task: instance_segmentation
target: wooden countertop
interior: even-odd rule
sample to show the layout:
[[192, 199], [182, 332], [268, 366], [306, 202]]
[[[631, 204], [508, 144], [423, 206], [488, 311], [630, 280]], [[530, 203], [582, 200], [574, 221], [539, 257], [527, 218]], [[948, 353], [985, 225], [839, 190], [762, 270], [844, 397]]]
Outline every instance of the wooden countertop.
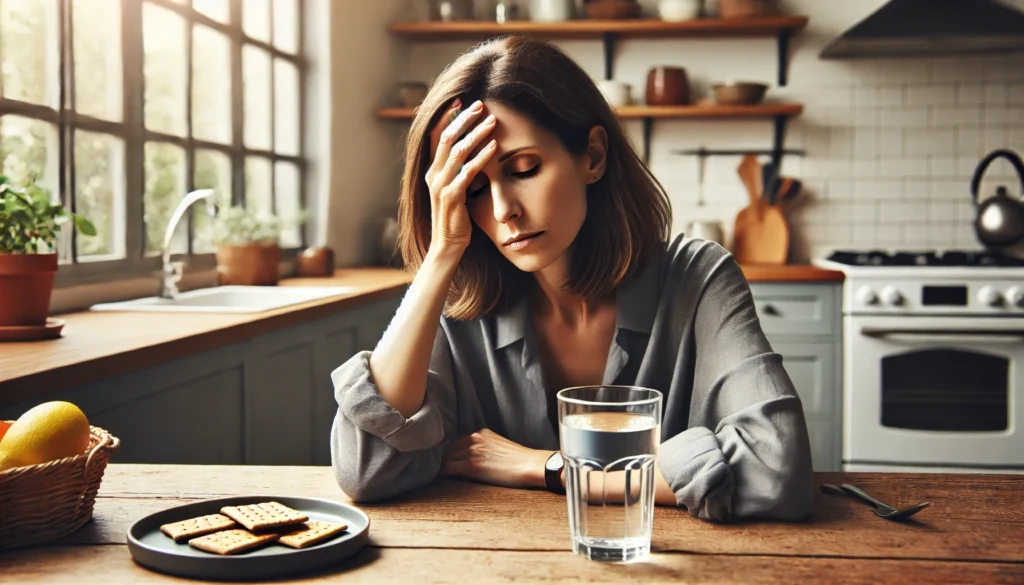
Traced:
[[741, 265], [741, 269], [749, 282], [842, 282], [845, 276], [842, 272], [823, 268], [808, 264], [793, 264], [791, 265]]
[[[1024, 583], [1024, 509], [1018, 504], [1024, 496], [1024, 483], [1016, 476], [921, 474], [866, 474], [816, 473], [812, 516], [803, 522], [751, 522], [716, 524], [698, 520], [679, 508], [657, 507], [655, 513], [651, 556], [646, 561], [623, 565], [587, 561], [571, 554], [565, 497], [538, 490], [514, 490], [460, 481], [440, 480], [416, 493], [388, 502], [358, 505], [371, 517], [370, 544], [350, 560], [290, 582], [315, 583], [495, 583], [522, 582], [567, 583], [625, 582], [750, 583], [835, 582], [873, 584], [900, 583]], [[333, 480], [331, 468], [194, 465], [117, 465], [109, 465], [97, 498], [92, 521], [68, 537], [49, 544], [0, 553], [3, 580], [20, 583], [173, 583], [181, 580], [149, 570], [134, 562], [124, 540], [128, 527], [148, 514], [197, 500], [240, 495], [293, 495], [349, 502]], [[934, 504], [907, 523], [885, 521], [859, 502], [819, 492], [820, 483], [854, 483], [884, 501], [900, 506], [925, 500]]]
[[353, 287], [355, 292], [265, 312], [244, 314], [132, 312], [101, 312], [85, 311], [56, 315], [66, 322], [62, 337], [54, 340], [0, 343], [0, 404], [16, 403], [39, 393], [41, 389], [52, 392], [115, 376], [188, 355], [238, 342], [251, 337], [318, 318], [374, 301], [396, 296], [413, 278], [408, 272], [386, 268], [354, 268], [339, 270], [330, 278], [294, 278], [281, 280], [280, 286], [338, 286]]

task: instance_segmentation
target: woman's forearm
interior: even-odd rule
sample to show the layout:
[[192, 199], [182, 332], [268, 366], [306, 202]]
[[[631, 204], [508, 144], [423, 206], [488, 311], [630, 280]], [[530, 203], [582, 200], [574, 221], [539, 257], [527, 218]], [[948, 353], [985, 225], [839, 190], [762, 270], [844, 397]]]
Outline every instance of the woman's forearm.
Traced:
[[406, 418], [410, 417], [422, 407], [426, 390], [427, 377], [432, 350], [445, 300], [461, 255], [440, 253], [433, 255], [428, 253], [392, 321], [374, 350], [370, 359], [370, 370], [380, 396]]

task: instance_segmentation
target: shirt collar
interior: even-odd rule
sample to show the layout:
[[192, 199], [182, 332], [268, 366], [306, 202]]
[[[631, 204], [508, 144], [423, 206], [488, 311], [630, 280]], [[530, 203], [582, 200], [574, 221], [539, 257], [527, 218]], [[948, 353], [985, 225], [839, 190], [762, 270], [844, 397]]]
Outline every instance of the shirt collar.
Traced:
[[[652, 331], [659, 300], [661, 263], [659, 258], [651, 262], [645, 270], [626, 283], [620, 286], [616, 296], [617, 321], [616, 325], [618, 330], [628, 330], [649, 335]], [[506, 311], [494, 315], [495, 333], [495, 349], [502, 349], [524, 338], [528, 319], [528, 302], [526, 295]]]

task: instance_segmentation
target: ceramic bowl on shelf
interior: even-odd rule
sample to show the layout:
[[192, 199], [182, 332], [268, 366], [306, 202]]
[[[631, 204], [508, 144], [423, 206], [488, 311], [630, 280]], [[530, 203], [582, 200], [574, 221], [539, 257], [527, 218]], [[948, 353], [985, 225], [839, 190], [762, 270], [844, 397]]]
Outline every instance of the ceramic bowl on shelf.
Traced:
[[660, 0], [658, 7], [658, 11], [660, 19], [667, 22], [680, 22], [695, 19], [700, 16], [703, 2], [703, 0]]
[[729, 81], [715, 84], [712, 86], [715, 103], [719, 105], [752, 105], [761, 103], [769, 86], [764, 83], [736, 81]]
[[612, 108], [627, 106], [632, 104], [632, 85], [612, 80], [599, 80], [597, 86], [609, 104]]
[[719, 0], [718, 7], [719, 16], [722, 18], [749, 18], [769, 16], [777, 14], [776, 0]]

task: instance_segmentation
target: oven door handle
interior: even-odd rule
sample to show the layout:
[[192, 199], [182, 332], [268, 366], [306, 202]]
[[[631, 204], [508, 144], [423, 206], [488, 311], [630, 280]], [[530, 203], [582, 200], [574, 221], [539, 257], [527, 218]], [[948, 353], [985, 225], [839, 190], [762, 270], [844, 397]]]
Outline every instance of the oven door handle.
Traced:
[[861, 327], [860, 332], [862, 336], [877, 338], [902, 338], [913, 341], [929, 340], [949, 342], [963, 342], [970, 343], [987, 342], [1012, 343], [1024, 341], [1024, 330], [1008, 330], [974, 329], [967, 328], [959, 329], [896, 328], [885, 328]]

